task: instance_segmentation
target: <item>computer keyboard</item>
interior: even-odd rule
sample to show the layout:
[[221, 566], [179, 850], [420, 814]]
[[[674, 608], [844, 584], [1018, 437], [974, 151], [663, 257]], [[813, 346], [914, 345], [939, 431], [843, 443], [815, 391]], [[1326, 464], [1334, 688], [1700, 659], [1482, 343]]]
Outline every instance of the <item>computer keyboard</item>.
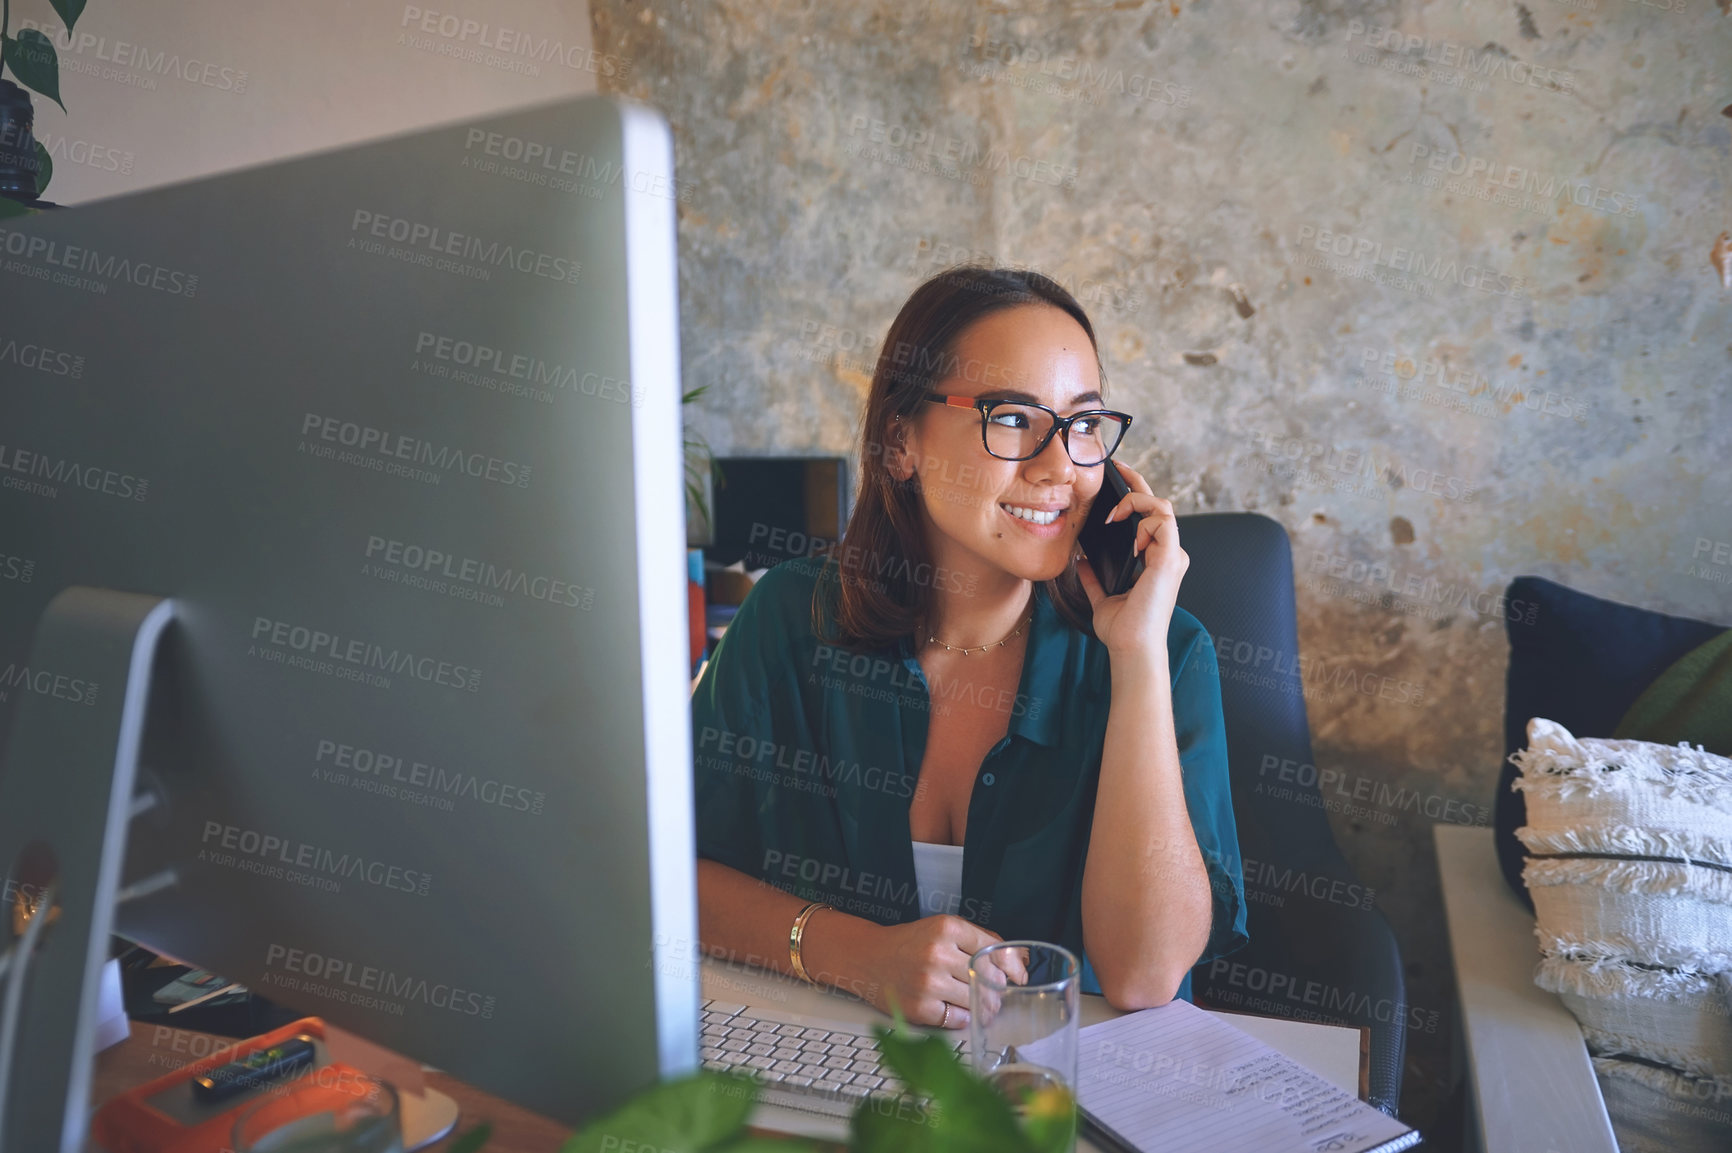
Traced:
[[[869, 1025], [801, 1015], [708, 999], [701, 1010], [701, 1061], [706, 1069], [736, 1071], [753, 1077], [763, 1085], [762, 1102], [838, 1117], [849, 1117], [861, 1101], [870, 1096], [899, 1096], [905, 1091], [900, 1081], [879, 1062], [876, 1042]], [[959, 1055], [966, 1051], [966, 1042], [961, 1039], [952, 1043]]]

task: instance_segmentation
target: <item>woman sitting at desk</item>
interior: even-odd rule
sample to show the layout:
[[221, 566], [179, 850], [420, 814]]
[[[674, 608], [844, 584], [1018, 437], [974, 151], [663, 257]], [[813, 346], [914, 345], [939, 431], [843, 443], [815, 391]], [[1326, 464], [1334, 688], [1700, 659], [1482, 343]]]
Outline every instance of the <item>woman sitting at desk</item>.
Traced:
[[883, 1010], [894, 999], [912, 1023], [959, 1028], [967, 1023], [969, 956], [1001, 938], [1062, 943], [1083, 959], [1083, 988], [1126, 1010], [1189, 997], [1189, 969], [1247, 940], [1216, 663], [1208, 633], [1174, 601], [1187, 566], [1171, 504], [1121, 464], [1132, 490], [1113, 515], [1142, 514], [1136, 542], [1147, 567], [1127, 594], [1107, 598], [1076, 540], [1128, 418], [1103, 408], [1104, 380], [1091, 323], [1072, 295], [1039, 273], [962, 266], [927, 281], [906, 302], [885, 339], [866, 404], [858, 502], [842, 540], [825, 556], [800, 557], [775, 566], [751, 589], [693, 692], [700, 932], [706, 950], [852, 992]]

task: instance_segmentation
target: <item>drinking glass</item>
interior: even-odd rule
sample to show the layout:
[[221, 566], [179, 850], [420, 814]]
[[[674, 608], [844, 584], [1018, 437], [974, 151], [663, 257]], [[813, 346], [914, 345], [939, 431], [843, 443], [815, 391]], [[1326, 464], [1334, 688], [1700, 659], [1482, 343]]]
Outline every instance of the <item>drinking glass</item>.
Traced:
[[233, 1128], [234, 1153], [403, 1153], [398, 1096], [392, 1085], [343, 1066], [329, 1066], [312, 1071], [287, 1084], [271, 1088], [262, 1101], [241, 1116]]
[[[1074, 954], [1061, 946], [1035, 941], [1010, 941], [993, 944], [973, 955], [970, 964], [969, 1051], [975, 1070], [1005, 1095], [1027, 1128], [1046, 1135], [1043, 1148], [1072, 1150], [1075, 1146], [1077, 1061], [1080, 999], [1080, 966]], [[1026, 966], [1027, 981], [1019, 984], [1008, 977], [1013, 952]]]

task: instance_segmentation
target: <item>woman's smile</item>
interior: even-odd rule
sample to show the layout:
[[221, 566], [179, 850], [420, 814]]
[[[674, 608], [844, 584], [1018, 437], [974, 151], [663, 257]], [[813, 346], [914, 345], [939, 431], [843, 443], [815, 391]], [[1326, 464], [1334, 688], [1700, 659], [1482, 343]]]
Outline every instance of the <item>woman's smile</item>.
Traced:
[[1055, 504], [1012, 504], [1000, 502], [998, 506], [1001, 512], [1014, 521], [1019, 529], [1039, 539], [1046, 540], [1055, 539], [1065, 534], [1069, 529], [1068, 506]]

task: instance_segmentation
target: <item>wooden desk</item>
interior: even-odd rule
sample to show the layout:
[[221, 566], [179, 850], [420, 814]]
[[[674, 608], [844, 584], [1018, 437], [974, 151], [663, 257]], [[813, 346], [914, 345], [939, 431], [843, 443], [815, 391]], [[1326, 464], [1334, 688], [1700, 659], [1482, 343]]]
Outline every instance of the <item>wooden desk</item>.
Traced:
[[[883, 1015], [857, 999], [806, 985], [770, 972], [705, 961], [701, 971], [704, 997], [823, 1018], [854, 1022], [888, 1021]], [[1360, 1095], [1366, 1067], [1360, 1030], [1241, 1014], [1219, 1015], [1340, 1086]], [[213, 1044], [227, 1044], [227, 1039], [177, 1030], [164, 1032], [153, 1026], [135, 1025], [130, 1039], [97, 1055], [92, 1100], [99, 1104], [121, 1091], [160, 1076], [209, 1052]], [[566, 1126], [469, 1085], [443, 1072], [429, 1071], [427, 1085], [453, 1097], [463, 1111], [455, 1133], [465, 1133], [483, 1120], [492, 1120], [495, 1129], [484, 1153], [555, 1153], [572, 1130]], [[753, 1116], [754, 1127], [766, 1132], [796, 1133], [834, 1141], [846, 1136], [846, 1121], [761, 1104]], [[1100, 997], [1084, 997], [1081, 1022], [1084, 1026], [1119, 1015]], [[1096, 1150], [1088, 1140], [1079, 1138], [1079, 1153]], [[451, 1137], [430, 1146], [435, 1151], [449, 1148]]]

